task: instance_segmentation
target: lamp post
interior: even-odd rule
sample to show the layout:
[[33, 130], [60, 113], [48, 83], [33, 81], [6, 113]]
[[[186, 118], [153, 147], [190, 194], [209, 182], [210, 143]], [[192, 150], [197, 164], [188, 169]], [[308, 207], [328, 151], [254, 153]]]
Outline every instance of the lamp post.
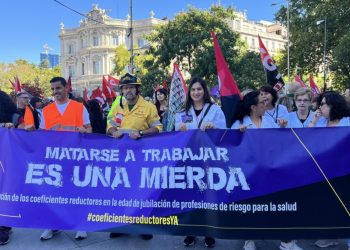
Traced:
[[130, 0], [130, 28], [129, 32], [130, 36], [130, 54], [131, 52], [130, 60], [130, 64], [129, 69], [130, 67], [130, 72], [132, 75], [134, 68], [134, 56], [133, 39], [133, 13], [132, 0]]
[[323, 71], [324, 75], [324, 82], [323, 91], [326, 91], [327, 86], [326, 81], [327, 66], [326, 57], [326, 52], [327, 36], [327, 21], [326, 16], [324, 20], [320, 20], [315, 23], [318, 25], [324, 23], [324, 48], [323, 63], [324, 67]]
[[[290, 0], [286, 0], [287, 2], [287, 66], [288, 78], [288, 82], [290, 82]], [[282, 3], [272, 3], [271, 6], [275, 6], [280, 4]]]

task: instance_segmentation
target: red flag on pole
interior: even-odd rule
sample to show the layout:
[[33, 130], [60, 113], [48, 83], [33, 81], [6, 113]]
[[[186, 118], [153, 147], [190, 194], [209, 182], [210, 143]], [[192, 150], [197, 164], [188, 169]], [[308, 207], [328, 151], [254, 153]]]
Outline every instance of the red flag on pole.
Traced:
[[234, 121], [233, 120], [234, 115], [235, 115], [239, 100], [241, 99], [241, 95], [233, 76], [230, 71], [223, 54], [220, 47], [217, 39], [214, 33], [210, 31], [214, 44], [214, 48], [216, 60], [217, 71], [219, 86], [219, 90], [221, 98], [222, 109], [225, 115], [227, 127], [230, 127]]
[[175, 62], [174, 64], [174, 69], [170, 85], [169, 102], [168, 114], [167, 121], [167, 127], [164, 129], [167, 131], [172, 131], [174, 127], [175, 123], [175, 113], [179, 112], [183, 109], [186, 99], [187, 87], [182, 75], [177, 64]]
[[295, 75], [295, 82], [299, 83], [301, 87], [307, 87], [305, 83], [304, 83], [299, 75]]
[[309, 77], [309, 81], [310, 87], [312, 91], [314, 96], [319, 95], [321, 92], [314, 81], [312, 76], [310, 73]]
[[15, 76], [14, 78], [14, 82], [13, 82], [10, 80], [9, 80], [13, 87], [16, 94], [22, 92], [21, 84], [19, 80], [18, 76]]
[[166, 79], [164, 79], [163, 84], [163, 88], [166, 89], [167, 89], [167, 83]]
[[105, 77], [103, 75], [102, 84], [102, 91], [106, 98], [107, 99], [113, 99], [113, 101], [116, 97], [117, 96], [113, 88], [109, 83]]
[[278, 72], [277, 68], [269, 54], [262, 41], [260, 37], [261, 36], [258, 36], [260, 51], [261, 58], [264, 69], [266, 74], [267, 82], [270, 85], [277, 91], [278, 91], [284, 86], [284, 82], [281, 75]]
[[72, 88], [71, 77], [70, 75], [67, 81], [66, 88], [66, 89], [68, 93], [71, 93], [72, 92]]
[[102, 104], [106, 103], [105, 102], [105, 98], [106, 99], [103, 93], [100, 88], [101, 87], [97, 87], [96, 89], [92, 91], [92, 93], [90, 97], [90, 100], [96, 99]]
[[119, 85], [119, 80], [116, 78], [110, 75], [108, 75], [108, 82], [111, 86], [115, 86]]

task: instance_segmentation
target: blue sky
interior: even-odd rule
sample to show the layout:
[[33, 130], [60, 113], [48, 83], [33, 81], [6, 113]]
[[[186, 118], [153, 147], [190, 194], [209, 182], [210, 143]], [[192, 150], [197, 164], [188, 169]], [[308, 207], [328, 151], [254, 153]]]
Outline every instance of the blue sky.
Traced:
[[[39, 63], [39, 54], [44, 51], [43, 46], [46, 42], [54, 50], [53, 53], [60, 53], [60, 45], [58, 36], [59, 32], [59, 24], [63, 22], [66, 28], [79, 27], [79, 21], [83, 17], [65, 8], [57, 3], [53, 0], [1, 0], [2, 12], [0, 16], [0, 22], [2, 26], [0, 30], [0, 62], [13, 62], [18, 59], [24, 59], [35, 63]], [[172, 18], [177, 13], [182, 10], [187, 10], [188, 5], [203, 9], [208, 9], [214, 3], [219, 2], [212, 0], [133, 0], [134, 14], [134, 19], [147, 18], [152, 9], [155, 13], [155, 17], [161, 18], [165, 17]], [[221, 4], [225, 6], [233, 5], [237, 9], [247, 11], [248, 18], [252, 20], [273, 20], [274, 14], [278, 9], [278, 6], [271, 6], [272, 3], [282, 3], [285, 1], [263, 0], [221, 0]], [[124, 18], [129, 12], [129, 0], [61, 0], [59, 1], [82, 13], [88, 13], [92, 8], [92, 4], [97, 3], [100, 8], [107, 9], [111, 11], [109, 15], [114, 18]]]

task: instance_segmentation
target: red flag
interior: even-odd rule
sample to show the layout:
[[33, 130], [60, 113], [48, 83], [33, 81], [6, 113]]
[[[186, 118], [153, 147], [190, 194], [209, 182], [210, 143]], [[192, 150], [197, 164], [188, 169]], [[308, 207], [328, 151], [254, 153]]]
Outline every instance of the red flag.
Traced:
[[231, 126], [233, 122], [233, 118], [236, 112], [239, 100], [242, 99], [240, 92], [236, 83], [233, 76], [230, 71], [227, 64], [216, 37], [214, 33], [210, 31], [214, 44], [214, 48], [216, 60], [217, 71], [219, 86], [219, 90], [221, 98], [222, 109], [225, 115], [227, 128]]
[[306, 84], [304, 83], [299, 75], [295, 75], [295, 82], [299, 83], [301, 87], [306, 87]]
[[71, 93], [72, 92], [72, 88], [71, 77], [70, 75], [67, 81], [66, 88], [66, 89], [68, 93]]
[[107, 99], [115, 99], [117, 95], [116, 94], [113, 88], [109, 83], [105, 77], [103, 75], [102, 84], [102, 91], [106, 98]]
[[10, 80], [9, 80], [13, 87], [16, 94], [22, 92], [21, 84], [19, 80], [18, 76], [15, 76], [14, 78], [14, 82], [13, 82]]
[[319, 95], [321, 92], [314, 81], [312, 76], [310, 73], [309, 77], [309, 81], [310, 87], [312, 91], [314, 96]]
[[166, 79], [164, 79], [163, 84], [163, 88], [166, 89], [167, 89], [167, 83]]
[[108, 82], [111, 86], [115, 86], [119, 85], [119, 80], [116, 78], [110, 75], [108, 75]]
[[180, 71], [178, 66], [175, 62], [174, 65], [174, 69], [170, 85], [169, 103], [168, 114], [167, 121], [168, 119], [167, 127], [164, 129], [167, 131], [172, 131], [175, 124], [175, 113], [179, 112], [184, 109], [183, 108], [186, 100], [187, 88], [186, 84]]
[[284, 85], [284, 82], [281, 76], [278, 72], [277, 68], [269, 54], [262, 41], [260, 37], [261, 36], [258, 36], [260, 51], [261, 59], [263, 64], [267, 79], [267, 83], [271, 85], [277, 91], [281, 89]]
[[106, 99], [103, 93], [100, 88], [101, 87], [97, 87], [96, 89], [92, 91], [92, 93], [90, 97], [90, 100], [96, 99], [102, 104], [106, 103], [105, 102], [105, 98]]
[[240, 97], [240, 92], [236, 83], [229, 69], [217, 40], [214, 33], [210, 32], [214, 43], [214, 47], [216, 60], [218, 79], [220, 92], [221, 96], [230, 96], [238, 94]]
[[84, 87], [83, 96], [85, 102], [88, 102], [89, 98], [88, 97], [88, 92], [86, 87]]

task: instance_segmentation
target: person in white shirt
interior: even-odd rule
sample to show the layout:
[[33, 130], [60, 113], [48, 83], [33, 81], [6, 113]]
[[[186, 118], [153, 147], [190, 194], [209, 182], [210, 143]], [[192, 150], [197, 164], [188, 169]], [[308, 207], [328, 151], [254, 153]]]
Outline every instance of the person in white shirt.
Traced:
[[320, 103], [319, 108], [315, 113], [311, 122], [309, 123], [309, 127], [331, 127], [350, 126], [350, 109], [346, 102], [345, 98], [337, 92], [333, 91], [328, 91], [323, 93], [321, 98], [322, 98]]
[[266, 111], [264, 114], [264, 116], [270, 119], [272, 119], [277, 125], [282, 120], [286, 120], [288, 115], [288, 111], [286, 107], [285, 106], [280, 104], [276, 104], [278, 98], [276, 90], [274, 89], [270, 86], [264, 86], [259, 89], [261, 93], [261, 94], [266, 101]]
[[[231, 129], [239, 129], [243, 132], [247, 129], [272, 128], [279, 128], [279, 125], [273, 121], [270, 117], [264, 116], [265, 111], [267, 106], [267, 102], [263, 95], [262, 95], [260, 91], [252, 91], [244, 96], [241, 109], [238, 115], [238, 120], [232, 125]], [[279, 249], [286, 250], [303, 250], [298, 246], [296, 245], [296, 241], [282, 241]], [[243, 249], [246, 250], [256, 250], [256, 246], [254, 240], [246, 240]]]
[[[210, 98], [208, 89], [207, 84], [202, 78], [197, 77], [192, 79], [189, 85], [188, 90], [187, 97], [185, 105], [185, 111], [175, 114], [175, 131], [185, 131], [195, 129], [200, 129], [204, 130], [209, 129], [226, 129], [226, 122], [224, 114], [220, 107], [216, 104], [213, 104]], [[190, 246], [195, 244], [196, 237], [192, 235], [190, 236], [186, 236], [183, 242], [185, 246]], [[215, 244], [215, 238], [207, 236], [205, 238], [205, 247], [213, 247]]]
[[295, 92], [294, 96], [295, 106], [296, 104], [297, 111], [293, 112], [290, 112], [287, 117], [287, 128], [303, 128], [308, 127], [308, 126], [312, 119], [314, 115], [314, 113], [311, 109], [311, 103], [312, 97], [313, 95], [311, 90], [307, 88], [300, 88]]
[[226, 129], [226, 120], [223, 112], [217, 104], [213, 104], [210, 98], [209, 92], [207, 87], [207, 83], [201, 78], [193, 78], [190, 83], [188, 88], [188, 92], [184, 112], [177, 113], [175, 116], [175, 131], [184, 131], [192, 129], [202, 129], [202, 130], [214, 128], [219, 129]]
[[247, 129], [268, 128], [278, 128], [277, 124], [273, 122], [273, 120], [268, 117], [264, 116], [266, 108], [266, 101], [262, 95], [260, 91], [252, 91], [244, 96], [241, 109], [238, 114], [236, 122], [232, 125], [231, 129], [239, 129], [244, 132], [246, 128]]

